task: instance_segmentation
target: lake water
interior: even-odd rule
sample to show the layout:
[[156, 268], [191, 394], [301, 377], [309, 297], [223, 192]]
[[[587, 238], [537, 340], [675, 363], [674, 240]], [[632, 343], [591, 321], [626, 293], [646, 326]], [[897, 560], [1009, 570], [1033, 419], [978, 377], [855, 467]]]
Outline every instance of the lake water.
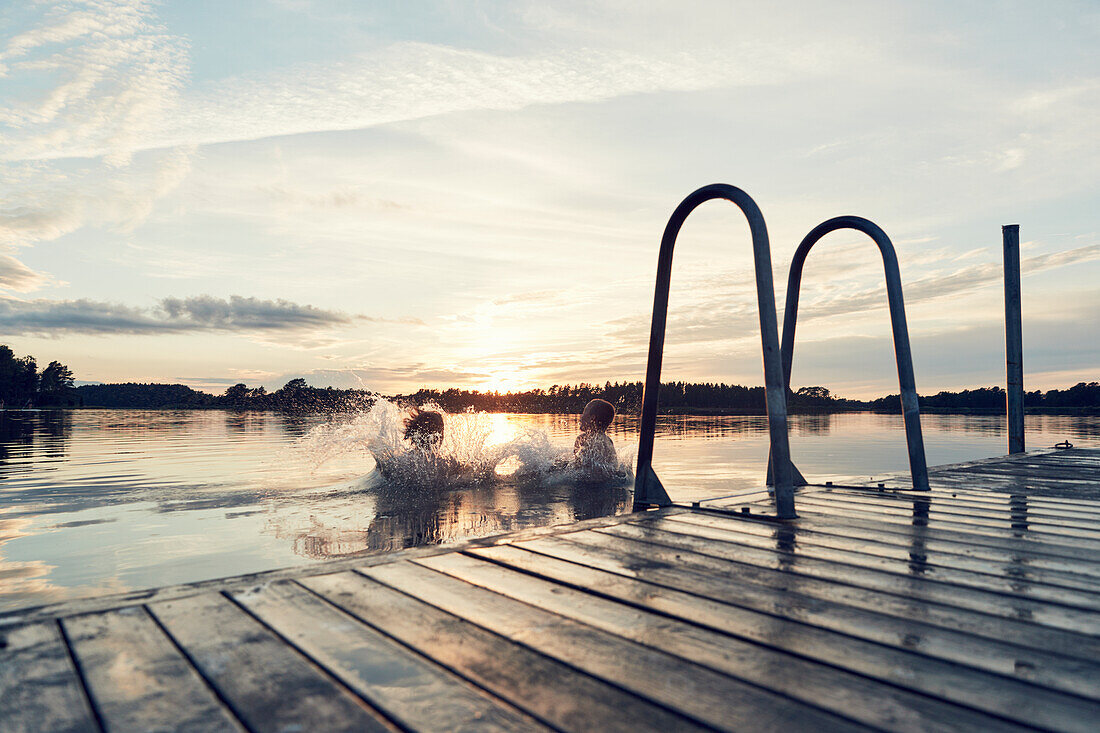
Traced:
[[[380, 480], [369, 453], [348, 437], [349, 418], [221, 411], [150, 411], [128, 410], [10, 411], [0, 412], [0, 610], [259, 571], [368, 552], [381, 552], [629, 511], [630, 480], [611, 485], [582, 485], [548, 476], [496, 475], [476, 483], [444, 490], [395, 487]], [[654, 465], [674, 500], [685, 501], [761, 488], [767, 450], [766, 418], [749, 416], [705, 417], [661, 417]], [[869, 478], [908, 468], [900, 416], [850, 413], [791, 416], [792, 458], [811, 482], [854, 476]], [[925, 415], [922, 422], [930, 466], [1004, 454], [1006, 437], [1001, 416]], [[577, 416], [496, 414], [477, 417], [487, 443], [504, 443], [523, 433], [541, 436], [560, 451], [569, 451], [577, 431]], [[1038, 449], [1066, 439], [1083, 446], [1100, 445], [1100, 417], [1027, 416], [1028, 447]], [[625, 460], [631, 457], [637, 439], [635, 419], [621, 415], [610, 433]]]

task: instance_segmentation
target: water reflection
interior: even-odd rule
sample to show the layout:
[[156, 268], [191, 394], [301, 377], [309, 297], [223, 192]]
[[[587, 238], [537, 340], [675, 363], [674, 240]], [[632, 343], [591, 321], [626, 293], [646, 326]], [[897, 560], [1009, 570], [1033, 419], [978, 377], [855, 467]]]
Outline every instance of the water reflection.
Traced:
[[777, 566], [780, 571], [787, 572], [793, 571], [796, 565], [797, 531], [795, 525], [777, 524], [773, 536], [775, 540], [778, 557], [778, 562]]
[[[1017, 536], [1024, 537], [1030, 528], [1028, 496], [1020, 486], [1021, 480], [1015, 478], [1012, 482], [1016, 491], [1009, 495], [1010, 526]], [[1032, 587], [1030, 567], [1030, 559], [1027, 555], [1013, 554], [1005, 574], [1012, 579], [1010, 586], [1017, 593], [1025, 593]]]
[[908, 566], [911, 573], [918, 576], [924, 574], [928, 569], [927, 539], [926, 535], [930, 515], [931, 503], [928, 499], [918, 498], [913, 501], [912, 512], [912, 523], [913, 527], [909, 552], [909, 561]]
[[38, 415], [36, 411], [26, 411], [0, 410], [0, 461], [4, 464], [12, 463], [14, 458], [24, 452], [26, 448], [34, 444], [38, 423]]
[[[668, 415], [659, 417], [656, 434], [658, 438], [685, 439], [711, 439], [746, 436], [756, 434], [766, 434], [768, 430], [767, 418], [763, 416], [719, 416]], [[620, 429], [624, 431], [629, 430], [632, 434], [636, 432], [633, 425], [623, 424]]]
[[834, 415], [830, 413], [824, 414], [815, 414], [799, 415], [792, 425], [794, 435], [821, 435], [828, 434], [832, 428]]
[[371, 490], [351, 492], [347, 497], [348, 503], [369, 503], [371, 510], [350, 521], [347, 514], [324, 516], [312, 511], [305, 517], [282, 511], [270, 517], [266, 528], [278, 538], [291, 541], [296, 554], [315, 559], [329, 559], [362, 553], [388, 552], [412, 547], [452, 542], [467, 538], [501, 533], [527, 527], [563, 524], [628, 511], [632, 501], [629, 485], [547, 485], [517, 482], [513, 479], [502, 479], [498, 483], [441, 491], [425, 488], [381, 487]]

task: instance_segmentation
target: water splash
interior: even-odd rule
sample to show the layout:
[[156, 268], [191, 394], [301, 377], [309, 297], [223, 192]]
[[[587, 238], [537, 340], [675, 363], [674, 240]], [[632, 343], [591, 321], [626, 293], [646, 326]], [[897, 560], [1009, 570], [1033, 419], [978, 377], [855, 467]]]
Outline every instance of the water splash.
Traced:
[[329, 461], [358, 453], [369, 455], [376, 466], [369, 483], [382, 482], [410, 487], [452, 488], [495, 481], [504, 476], [515, 476], [527, 482], [564, 481], [592, 483], [625, 482], [632, 477], [633, 450], [620, 450], [613, 461], [580, 463], [574, 459], [572, 447], [556, 444], [545, 430], [534, 428], [502, 430], [501, 417], [482, 412], [469, 412], [450, 414], [434, 403], [422, 404], [421, 409], [439, 412], [444, 417], [444, 436], [436, 448], [424, 448], [404, 439], [405, 423], [410, 411], [381, 398], [369, 410], [355, 414], [351, 418], [314, 427], [296, 443], [296, 452], [317, 468]]

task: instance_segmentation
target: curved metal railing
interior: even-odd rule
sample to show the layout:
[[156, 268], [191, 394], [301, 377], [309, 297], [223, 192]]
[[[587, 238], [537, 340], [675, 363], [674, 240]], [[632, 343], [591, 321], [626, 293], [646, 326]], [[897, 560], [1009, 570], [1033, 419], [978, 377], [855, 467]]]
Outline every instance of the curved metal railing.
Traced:
[[769, 241], [762, 213], [753, 199], [740, 189], [726, 184], [712, 184], [699, 189], [684, 199], [671, 216], [664, 231], [659, 256], [649, 350], [641, 419], [634, 498], [635, 509], [653, 505], [670, 505], [671, 500], [652, 467], [653, 447], [657, 414], [673, 252], [677, 236], [688, 215], [701, 204], [714, 199], [725, 199], [737, 205], [747, 218], [752, 236], [770, 437], [770, 461], [775, 467], [775, 497], [777, 516], [783, 519], [796, 518], [788, 438], [783, 367], [779, 346]]
[[[904, 421], [913, 487], [917, 490], [929, 490], [928, 477], [909, 338], [903, 300], [900, 272], [895, 250], [889, 238], [881, 228], [869, 220], [854, 216], [842, 216], [827, 220], [811, 230], [801, 242], [792, 260], [788, 279], [782, 341], [782, 359], [784, 395], [789, 388], [792, 365], [800, 286], [805, 260], [813, 246], [825, 235], [840, 229], [852, 229], [867, 234], [879, 248], [883, 261]], [[791, 466], [796, 485], [806, 484], [797, 469]], [[769, 486], [773, 483], [773, 461], [769, 458], [768, 475]]]

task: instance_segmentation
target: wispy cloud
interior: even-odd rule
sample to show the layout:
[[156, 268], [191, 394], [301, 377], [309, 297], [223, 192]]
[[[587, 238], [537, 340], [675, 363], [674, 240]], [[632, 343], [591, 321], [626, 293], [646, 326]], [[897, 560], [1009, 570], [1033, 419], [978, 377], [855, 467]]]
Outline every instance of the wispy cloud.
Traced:
[[[127, 64], [139, 53], [152, 55], [147, 76], [135, 82], [155, 103], [141, 121], [122, 130], [110, 129], [100, 104], [86, 112], [90, 124], [68, 128], [51, 142], [47, 134], [36, 132], [11, 141], [0, 154], [9, 159], [22, 159], [103, 155], [122, 146], [129, 152], [151, 148], [218, 143], [311, 132], [359, 129], [377, 125], [472, 110], [518, 110], [532, 105], [598, 101], [625, 95], [663, 91], [684, 91], [767, 83], [788, 77], [808, 60], [777, 51], [747, 64], [732, 47], [644, 53], [613, 49], [582, 48], [526, 55], [503, 55], [428, 43], [400, 42], [335, 63], [304, 65], [260, 75], [240, 76], [179, 92], [179, 68], [186, 62], [184, 54], [165, 37], [131, 40], [125, 50], [98, 61], [103, 65]], [[29, 121], [53, 114], [40, 106], [4, 115], [10, 121]], [[77, 95], [84, 99], [102, 79], [94, 76], [82, 84]], [[96, 66], [83, 56], [70, 62]]]
[[[0, 161], [0, 252], [13, 253], [19, 248], [53, 240], [89, 225], [130, 232], [148, 217], [157, 201], [180, 183], [189, 172], [193, 150], [187, 147], [151, 152], [135, 162], [134, 152], [173, 115], [188, 70], [187, 43], [168, 34], [154, 17], [155, 3], [144, 0], [81, 0], [65, 3], [32, 3], [17, 9], [27, 29], [11, 37], [0, 49]], [[24, 276], [0, 278], [0, 287], [26, 291], [46, 281]], [[83, 156], [77, 159], [47, 160]]]
[[0, 144], [0, 155], [8, 159], [47, 158], [74, 154], [104, 156], [111, 165], [123, 165], [147, 137], [163, 126], [176, 105], [179, 93], [188, 72], [187, 45], [181, 38], [169, 35], [154, 19], [151, 3], [144, 0], [87, 0], [70, 4], [44, 5], [38, 24], [12, 38], [0, 53], [4, 76], [19, 75], [19, 84], [11, 86], [13, 92], [30, 88], [38, 93], [7, 94], [0, 110], [0, 123], [7, 128]]
[[[760, 340], [754, 281], [750, 271], [738, 270], [694, 279], [687, 285], [674, 286], [665, 343], [680, 347], [740, 341], [756, 344]], [[840, 264], [823, 259], [814, 275], [817, 282], [826, 281], [827, 286], [803, 287], [798, 317], [800, 322], [861, 314], [888, 309], [885, 288], [881, 281], [881, 265], [864, 257], [859, 261], [847, 257], [858, 248], [842, 248]], [[902, 278], [906, 306], [960, 296], [1002, 282], [1004, 268], [1000, 262], [984, 262], [951, 269], [933, 269], [913, 278]], [[1021, 269], [1026, 276], [1061, 267], [1100, 260], [1100, 244], [1091, 244], [1064, 251], [1045, 253], [1021, 259]], [[605, 323], [606, 332], [620, 344], [646, 343], [649, 332], [649, 316], [640, 314], [611, 320]], [[784, 300], [781, 291], [777, 298], [781, 325]], [[835, 278], [842, 275], [859, 278], [839, 284]], [[832, 273], [835, 277], [820, 277], [823, 272]]]
[[9, 255], [0, 254], [0, 288], [21, 292], [27, 292], [41, 287], [51, 281], [48, 276], [34, 271], [15, 258]]
[[[938, 270], [903, 284], [903, 291], [907, 305], [960, 295], [1001, 282], [1003, 277], [1003, 265], [998, 262], [985, 262], [951, 270]], [[805, 307], [805, 318], [822, 318], [886, 308], [885, 286], [877, 285], [854, 292], [832, 291], [815, 299]], [[1100, 244], [1094, 244], [1059, 252], [1046, 253], [1021, 259], [1021, 271], [1029, 275], [1064, 266], [1100, 260]]]

